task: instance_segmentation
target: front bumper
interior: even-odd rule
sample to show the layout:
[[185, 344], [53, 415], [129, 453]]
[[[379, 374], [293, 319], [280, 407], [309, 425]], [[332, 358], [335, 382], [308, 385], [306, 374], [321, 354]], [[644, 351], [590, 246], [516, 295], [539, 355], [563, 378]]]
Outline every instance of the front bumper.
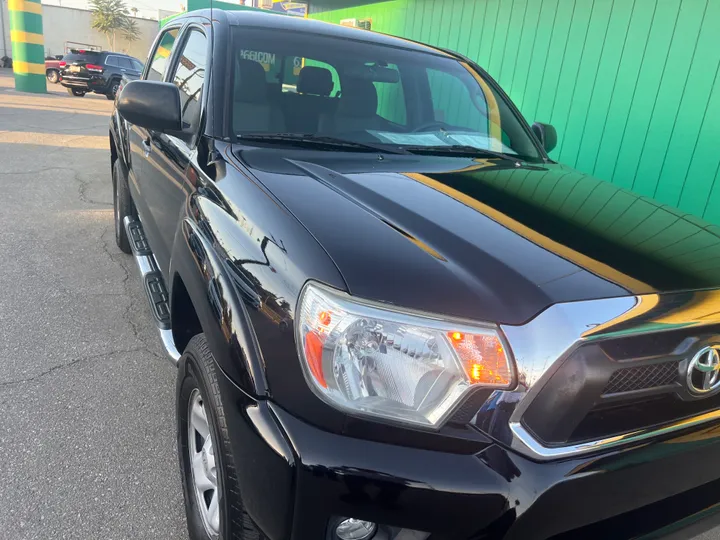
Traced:
[[460, 455], [355, 439], [323, 431], [297, 418], [269, 401], [253, 401], [224, 376], [218, 377], [244, 501], [250, 515], [272, 540], [328, 540], [328, 524], [338, 516], [365, 519], [387, 527], [430, 533], [429, 540], [464, 539], [543, 540], [553, 538], [641, 538], [645, 536], [687, 538], [713, 526], [720, 517], [720, 459], [720, 428], [717, 424], [630, 448], [561, 461], [535, 462], [493, 443], [476, 455]]

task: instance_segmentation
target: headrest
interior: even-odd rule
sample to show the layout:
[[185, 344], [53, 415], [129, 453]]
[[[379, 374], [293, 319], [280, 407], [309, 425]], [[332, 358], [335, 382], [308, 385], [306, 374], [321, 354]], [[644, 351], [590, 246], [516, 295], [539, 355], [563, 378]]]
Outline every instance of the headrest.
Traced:
[[235, 91], [235, 101], [243, 102], [262, 103], [267, 102], [267, 85], [265, 71], [260, 63], [251, 60], [241, 59], [237, 59], [237, 67]]
[[303, 94], [311, 94], [323, 96], [329, 96], [333, 88], [332, 74], [328, 69], [312, 66], [306, 66], [301, 69], [298, 77], [297, 86], [297, 92]]
[[362, 117], [373, 116], [377, 113], [378, 101], [377, 91], [374, 85], [371, 81], [362, 79], [343, 79], [342, 91], [338, 106], [337, 115], [356, 117]]

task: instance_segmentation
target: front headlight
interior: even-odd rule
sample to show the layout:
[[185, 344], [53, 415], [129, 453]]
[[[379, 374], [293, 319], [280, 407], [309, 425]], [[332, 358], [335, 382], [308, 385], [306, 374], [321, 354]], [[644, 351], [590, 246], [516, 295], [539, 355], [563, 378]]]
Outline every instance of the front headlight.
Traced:
[[460, 399], [470, 388], [485, 387], [496, 389], [511, 389], [515, 383], [515, 371], [509, 352], [497, 327], [444, 320], [421, 314], [408, 313], [356, 299], [346, 294], [316, 283], [307, 283], [300, 296], [295, 327], [300, 359], [307, 382], [316, 394], [327, 403], [355, 414], [366, 415], [438, 429]]

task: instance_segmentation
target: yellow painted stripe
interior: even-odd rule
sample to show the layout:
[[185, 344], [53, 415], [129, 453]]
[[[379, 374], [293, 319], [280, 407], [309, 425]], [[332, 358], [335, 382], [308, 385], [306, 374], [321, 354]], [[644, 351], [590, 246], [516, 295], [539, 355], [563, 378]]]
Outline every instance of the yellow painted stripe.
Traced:
[[8, 6], [9, 10], [18, 11], [22, 11], [37, 14], [42, 14], [42, 5], [38, 2], [33, 2], [26, 0], [9, 0]]
[[44, 64], [32, 63], [19, 61], [15, 61], [13, 64], [13, 69], [15, 73], [26, 74], [40, 74], [45, 75], [46, 69]]
[[27, 43], [43, 45], [44, 43], [44, 38], [43, 34], [42, 34], [13, 30], [11, 32], [11, 38], [12, 42]]
[[649, 285], [633, 278], [603, 263], [578, 252], [547, 237], [487, 205], [428, 176], [416, 173], [404, 173], [407, 177], [411, 178], [447, 195], [452, 198], [480, 212], [496, 222], [541, 247], [611, 282], [618, 284], [631, 292], [653, 290]]
[[481, 86], [483, 92], [487, 103], [489, 119], [489, 135], [491, 139], [491, 150], [496, 151], [502, 151], [502, 138], [501, 119], [498, 105], [493, 91], [484, 79], [473, 69], [465, 62], [460, 63], [468, 70]]
[[168, 58], [170, 55], [171, 51], [163, 46], [159, 46], [157, 52], [157, 56], [163, 57], [164, 58]]

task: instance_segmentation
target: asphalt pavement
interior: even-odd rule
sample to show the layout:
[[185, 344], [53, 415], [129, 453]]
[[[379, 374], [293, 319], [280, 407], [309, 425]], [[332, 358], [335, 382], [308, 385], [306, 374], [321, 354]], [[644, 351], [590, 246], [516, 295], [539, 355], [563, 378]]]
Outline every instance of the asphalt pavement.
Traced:
[[[108, 132], [112, 102], [101, 96], [70, 97], [60, 85], [49, 85], [47, 96], [15, 93], [11, 71], [0, 68], [0, 540], [187, 539], [176, 451], [174, 404], [175, 369], [164, 356], [134, 262], [116, 247], [114, 239]], [[720, 530], [715, 530], [695, 540], [720, 540]]]
[[51, 539], [187, 539], [176, 453], [174, 403], [175, 368], [164, 357], [133, 259], [117, 250], [114, 239], [108, 135], [108, 119], [113, 104], [103, 96], [70, 97], [61, 86], [52, 86], [47, 96], [15, 93], [11, 71], [0, 68], [0, 540]]

